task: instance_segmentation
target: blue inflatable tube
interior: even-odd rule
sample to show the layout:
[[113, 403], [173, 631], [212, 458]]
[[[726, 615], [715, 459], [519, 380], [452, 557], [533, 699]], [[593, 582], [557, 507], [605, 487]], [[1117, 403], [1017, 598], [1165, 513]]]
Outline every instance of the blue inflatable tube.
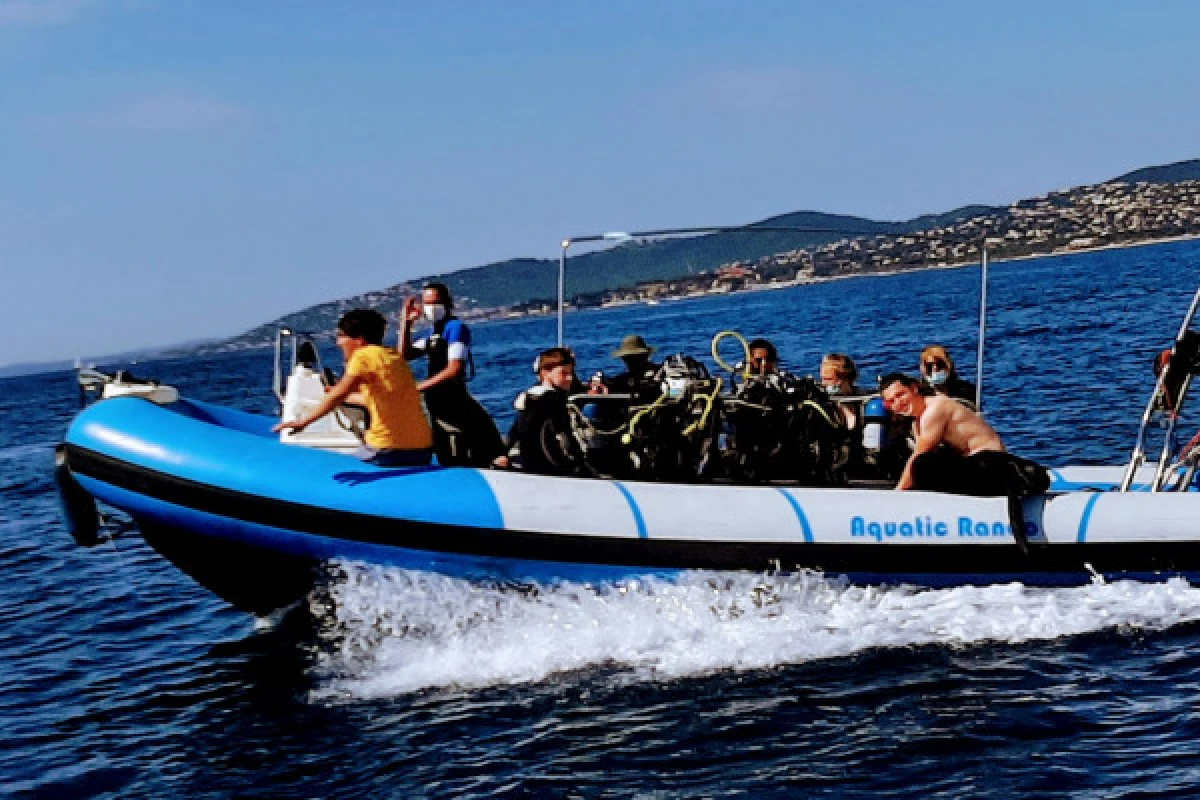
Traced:
[[161, 406], [142, 398], [104, 399], [81, 412], [69, 428], [61, 453], [59, 484], [68, 488], [77, 539], [90, 543], [86, 517], [91, 497], [132, 514], [149, 544], [195, 579], [239, 607], [263, 614], [305, 596], [326, 561], [344, 559], [394, 565], [495, 582], [606, 581], [645, 575], [670, 576], [687, 569], [773, 571], [818, 570], [869, 583], [899, 582], [938, 586], [1019, 581], [1032, 585], [1071, 585], [1089, 582], [1095, 574], [1157, 581], [1175, 575], [1200, 578], [1200, 495], [1194, 492], [1165, 493], [1061, 492], [1026, 500], [1028, 550], [1018, 547], [1009, 522], [1006, 499], [857, 489], [665, 484], [560, 478], [465, 468], [382, 468], [346, 456], [282, 443], [271, 431], [274, 419], [188, 399]]

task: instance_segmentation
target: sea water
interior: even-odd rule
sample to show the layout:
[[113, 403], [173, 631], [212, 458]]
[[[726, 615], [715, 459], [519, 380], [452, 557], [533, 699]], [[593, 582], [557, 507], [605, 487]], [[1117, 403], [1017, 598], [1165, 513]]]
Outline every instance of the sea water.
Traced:
[[[72, 374], [62, 373], [0, 380], [0, 733], [0, 795], [55, 797], [766, 796], [953, 797], [1194, 795], [1199, 785], [1200, 591], [1179, 580], [1156, 585], [1101, 581], [1071, 589], [1033, 589], [1017, 584], [937, 590], [856, 586], [826, 576], [693, 572], [677, 580], [494, 588], [427, 573], [356, 563], [328, 564], [330, 582], [309, 599], [307, 613], [260, 621], [233, 610], [183, 576], [132, 533], [91, 551], [74, 547], [58, 519], [51, 454], [78, 402]], [[988, 416], [1014, 451], [1048, 463], [1116, 463], [1126, 458], [1151, 382], [1152, 355], [1168, 345], [1200, 276], [1200, 244], [1176, 244], [993, 265], [985, 389]], [[774, 339], [791, 371], [814, 374], [825, 351], [848, 352], [866, 379], [893, 369], [915, 370], [919, 349], [935, 340], [948, 346], [966, 377], [973, 377], [979, 272], [970, 268], [831, 282], [785, 290], [568, 315], [567, 334], [585, 372], [617, 367], [607, 354], [626, 333], [640, 333], [666, 353], [706, 354], [711, 334], [729, 328]], [[135, 369], [202, 399], [270, 413], [270, 353], [260, 351], [145, 363]], [[504, 421], [538, 348], [553, 341], [554, 321], [541, 318], [477, 326], [477, 395]]]

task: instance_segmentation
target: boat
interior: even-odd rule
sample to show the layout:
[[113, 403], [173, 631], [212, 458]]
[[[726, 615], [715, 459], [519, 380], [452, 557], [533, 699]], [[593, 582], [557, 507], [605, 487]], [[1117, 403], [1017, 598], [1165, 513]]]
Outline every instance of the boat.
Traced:
[[[1021, 500], [1025, 530], [1013, 532], [1008, 498], [886, 491], [880, 488], [674, 483], [556, 477], [459, 467], [383, 468], [347, 456], [357, 444], [355, 421], [335, 413], [299, 434], [270, 432], [279, 417], [259, 415], [179, 396], [150, 381], [112, 380], [100, 388], [103, 397], [78, 413], [57, 452], [56, 476], [69, 529], [84, 546], [105, 541], [96, 502], [128, 513], [149, 545], [202, 585], [242, 610], [265, 615], [305, 598], [331, 562], [358, 561], [429, 571], [491, 583], [610, 582], [677, 575], [689, 570], [814, 571], [860, 583], [939, 587], [1015, 582], [1033, 586], [1076, 586], [1100, 579], [1164, 580], [1176, 576], [1200, 582], [1200, 497], [1195, 474], [1200, 448], [1194, 444], [1177, 460], [1167, 448], [1157, 463], [1146, 461], [1146, 435], [1166, 396], [1172, 397], [1170, 424], [1174, 425], [1200, 358], [1200, 335], [1190, 329], [1200, 298], [1198, 290], [1144, 413], [1133, 455], [1128, 465], [1054, 468], [1049, 492]], [[322, 396], [323, 369], [312, 341], [284, 329], [276, 339], [274, 385], [283, 420], [297, 418]], [[285, 342], [291, 342], [290, 369], [283, 369]]]

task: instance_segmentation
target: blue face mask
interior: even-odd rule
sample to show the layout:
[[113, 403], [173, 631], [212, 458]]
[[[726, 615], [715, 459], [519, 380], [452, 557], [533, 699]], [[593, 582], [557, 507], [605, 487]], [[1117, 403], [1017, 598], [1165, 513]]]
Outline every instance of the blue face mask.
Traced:
[[928, 381], [932, 386], [939, 386], [945, 384], [947, 381], [949, 376], [947, 370], [937, 370], [929, 374]]

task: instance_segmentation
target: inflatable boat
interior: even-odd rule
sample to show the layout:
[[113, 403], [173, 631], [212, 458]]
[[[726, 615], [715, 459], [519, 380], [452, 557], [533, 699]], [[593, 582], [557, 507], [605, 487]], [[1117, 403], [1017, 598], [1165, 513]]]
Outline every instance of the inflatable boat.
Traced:
[[[95, 501], [127, 512], [150, 545], [203, 585], [240, 608], [260, 614], [288, 606], [309, 593], [324, 564], [341, 559], [396, 565], [492, 582], [611, 581], [690, 570], [817, 571], [860, 581], [940, 586], [1018, 581], [1043, 586], [1082, 584], [1100, 577], [1160, 580], [1175, 576], [1200, 581], [1200, 436], [1179, 450], [1173, 438], [1192, 376], [1200, 370], [1200, 335], [1190, 329], [1200, 300], [1197, 290], [1170, 351], [1166, 352], [1127, 465], [1054, 468], [1050, 490], [1010, 508], [1010, 499], [892, 491], [887, 487], [810, 488], [794, 485], [734, 485], [567, 478], [457, 467], [383, 468], [354, 459], [360, 420], [342, 409], [299, 432], [271, 433], [276, 421], [299, 419], [318, 404], [329, 381], [313, 340], [281, 328], [276, 339], [273, 385], [281, 417], [255, 415], [179, 396], [170, 386], [89, 371], [79, 373], [85, 404], [59, 448], [55, 473], [68, 526], [79, 543], [92, 546], [108, 536]], [[567, 251], [572, 245], [732, 231], [751, 233], [818, 230], [754, 226], [603, 234], [562, 239], [558, 278], [558, 342], [562, 343]], [[988, 265], [986, 245], [983, 250], [976, 385], [982, 390]], [[1147, 435], [1160, 419], [1167, 431], [1157, 463], [1146, 459]], [[284, 369], [285, 344], [291, 344], [290, 369]]]
[[[117, 380], [101, 387], [105, 398], [86, 407], [72, 423], [58, 452], [57, 479], [72, 532], [84, 545], [100, 542], [95, 500], [128, 513], [150, 545], [194, 579], [239, 608], [262, 614], [287, 606], [309, 592], [323, 565], [338, 558], [394, 565], [493, 582], [612, 581], [691, 570], [818, 571], [860, 582], [940, 586], [1018, 581], [1039, 587], [1081, 584], [1102, 577], [1153, 581], [1179, 575], [1200, 581], [1200, 492], [1195, 491], [1195, 455], [1161, 468], [1136, 457], [1125, 467], [1067, 467], [1054, 470], [1050, 492], [1023, 500], [1025, 537], [1013, 536], [1007, 500], [879, 489], [683, 484], [549, 477], [516, 472], [449, 467], [381, 468], [360, 461], [345, 452], [356, 444], [347, 421], [334, 415], [300, 434], [272, 434], [276, 419], [177, 396], [169, 387]], [[304, 358], [294, 359], [288, 381], [277, 381], [284, 419], [298, 417], [321, 397], [320, 369]], [[1157, 382], [1156, 398], [1170, 388], [1169, 375], [1183, 373], [1181, 398], [1196, 359], [1195, 336], [1189, 332], [1176, 343], [1179, 357]], [[1143, 420], [1148, 422], [1156, 407], [1153, 399]]]

